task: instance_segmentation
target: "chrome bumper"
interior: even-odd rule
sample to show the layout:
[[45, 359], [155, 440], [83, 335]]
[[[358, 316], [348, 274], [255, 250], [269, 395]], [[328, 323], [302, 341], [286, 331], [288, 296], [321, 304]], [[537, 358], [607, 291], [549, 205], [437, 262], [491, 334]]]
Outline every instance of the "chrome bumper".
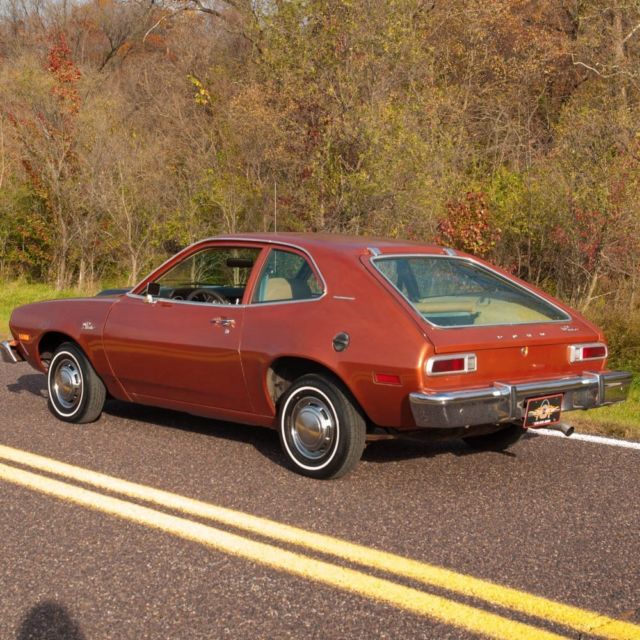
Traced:
[[20, 362], [24, 360], [24, 358], [18, 349], [15, 341], [8, 341], [6, 340], [1, 342], [0, 347], [0, 354], [2, 359], [5, 363], [14, 364]]
[[556, 394], [563, 394], [562, 411], [568, 411], [608, 405], [623, 401], [627, 398], [632, 380], [631, 373], [620, 371], [602, 373], [587, 372], [577, 377], [511, 384], [496, 382], [490, 387], [436, 393], [416, 392], [410, 394], [410, 404], [417, 427], [456, 428], [477, 425], [514, 422], [524, 419], [527, 399]]

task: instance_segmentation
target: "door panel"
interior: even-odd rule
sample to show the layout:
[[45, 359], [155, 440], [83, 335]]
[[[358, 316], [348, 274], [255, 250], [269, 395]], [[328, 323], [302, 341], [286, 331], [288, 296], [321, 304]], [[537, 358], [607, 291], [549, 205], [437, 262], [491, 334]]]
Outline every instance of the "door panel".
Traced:
[[241, 305], [221, 304], [189, 303], [160, 299], [150, 304], [141, 297], [125, 296], [113, 306], [105, 327], [104, 338], [105, 350], [114, 373], [133, 400], [146, 401], [156, 398], [202, 406], [251, 412], [251, 407], [243, 375], [239, 350], [244, 310]]

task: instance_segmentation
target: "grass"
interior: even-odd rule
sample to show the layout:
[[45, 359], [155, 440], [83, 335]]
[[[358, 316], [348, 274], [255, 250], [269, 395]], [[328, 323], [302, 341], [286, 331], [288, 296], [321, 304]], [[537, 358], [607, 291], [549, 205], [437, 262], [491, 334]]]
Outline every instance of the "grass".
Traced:
[[[640, 440], [640, 374], [636, 374], [629, 398], [626, 402], [609, 407], [605, 407], [584, 412], [578, 411], [567, 414], [567, 422], [576, 426], [578, 431], [632, 439]], [[59, 291], [48, 285], [42, 284], [30, 284], [19, 282], [0, 283], [0, 337], [5, 338], [9, 336], [8, 321], [13, 308], [20, 305], [41, 300], [56, 298], [66, 298], [84, 295], [93, 295], [95, 291], [80, 291], [76, 289], [70, 289]]]
[[567, 422], [574, 425], [578, 431], [631, 439], [640, 440], [640, 375], [636, 374], [634, 378], [629, 396], [626, 402], [585, 412], [579, 411], [567, 414]]

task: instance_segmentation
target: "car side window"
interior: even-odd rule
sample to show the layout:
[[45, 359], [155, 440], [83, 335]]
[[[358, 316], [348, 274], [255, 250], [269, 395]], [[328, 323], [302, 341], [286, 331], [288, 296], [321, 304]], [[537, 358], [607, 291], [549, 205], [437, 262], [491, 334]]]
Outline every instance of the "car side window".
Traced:
[[203, 303], [224, 304], [239, 304], [242, 300], [246, 284], [254, 264], [260, 252], [260, 248], [232, 247], [210, 247], [187, 257], [156, 280], [160, 287], [159, 297], [169, 299]]
[[267, 259], [259, 279], [253, 299], [254, 303], [303, 300], [320, 297], [324, 291], [323, 286], [307, 259], [299, 254], [289, 251], [277, 249], [272, 249]]

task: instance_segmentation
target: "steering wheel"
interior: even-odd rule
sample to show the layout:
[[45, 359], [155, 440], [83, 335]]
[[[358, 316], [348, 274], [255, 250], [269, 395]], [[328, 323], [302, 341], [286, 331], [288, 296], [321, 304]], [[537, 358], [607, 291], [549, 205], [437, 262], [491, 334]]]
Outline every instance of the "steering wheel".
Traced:
[[218, 292], [202, 288], [197, 288], [189, 293], [186, 298], [187, 301], [194, 301], [210, 303], [225, 304], [229, 304], [229, 301], [220, 294]]

